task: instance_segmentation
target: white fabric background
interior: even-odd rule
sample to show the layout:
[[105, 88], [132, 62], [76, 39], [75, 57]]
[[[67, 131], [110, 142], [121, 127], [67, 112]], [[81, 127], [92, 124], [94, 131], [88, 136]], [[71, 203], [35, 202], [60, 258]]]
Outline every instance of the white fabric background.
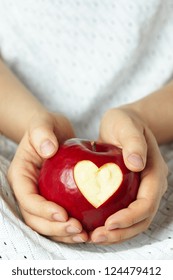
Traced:
[[[145, 1], [141, 0], [110, 0], [106, 1], [102, 0], [59, 0], [55, 1], [37, 0], [24, 1], [0, 0], [0, 54], [3, 59], [25, 84], [49, 109], [63, 112], [70, 118], [75, 128], [78, 137], [97, 138], [100, 117], [108, 108], [129, 102], [138, 99], [163, 85], [172, 78], [173, 70], [173, 17], [173, 2], [169, 0], [162, 1], [158, 0]], [[0, 145], [1, 149], [0, 172], [0, 259], [88, 259], [126, 259], [130, 258], [145, 259], [173, 259], [173, 217], [173, 178], [172, 145], [165, 147], [164, 154], [170, 167], [169, 188], [162, 201], [159, 211], [149, 230], [134, 239], [119, 245], [102, 247], [89, 244], [75, 245], [56, 244], [41, 236], [27, 227], [18, 216], [14, 199], [6, 180], [6, 172], [13, 149], [1, 136]]]

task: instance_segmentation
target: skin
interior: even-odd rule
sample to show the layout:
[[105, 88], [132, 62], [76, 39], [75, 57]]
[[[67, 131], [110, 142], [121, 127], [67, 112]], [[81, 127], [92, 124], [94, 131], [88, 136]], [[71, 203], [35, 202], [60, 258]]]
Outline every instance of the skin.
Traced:
[[17, 199], [22, 214], [26, 224], [39, 233], [44, 235], [55, 241], [69, 243], [91, 242], [98, 244], [109, 244], [122, 242], [137, 235], [147, 229], [152, 221], [158, 209], [161, 199], [167, 188], [167, 178], [168, 170], [159, 150], [158, 144], [165, 143], [173, 140], [172, 122], [173, 118], [173, 83], [172, 83], [136, 102], [117, 108], [109, 109], [103, 116], [100, 123], [100, 131], [99, 140], [120, 146], [123, 150], [123, 154], [125, 163], [128, 168], [134, 171], [142, 171], [142, 179], [137, 198], [128, 208], [119, 211], [108, 218], [104, 226], [96, 229], [88, 235], [82, 228], [81, 224], [73, 218], [70, 218], [65, 210], [57, 204], [47, 201], [38, 194], [37, 183], [40, 168], [44, 159], [53, 156], [58, 148], [59, 143], [66, 139], [74, 136], [74, 132], [70, 121], [65, 117], [61, 115], [48, 112], [43, 106], [25, 87], [0, 60], [0, 132], [18, 143], [18, 148], [9, 169], [8, 175], [8, 179]]

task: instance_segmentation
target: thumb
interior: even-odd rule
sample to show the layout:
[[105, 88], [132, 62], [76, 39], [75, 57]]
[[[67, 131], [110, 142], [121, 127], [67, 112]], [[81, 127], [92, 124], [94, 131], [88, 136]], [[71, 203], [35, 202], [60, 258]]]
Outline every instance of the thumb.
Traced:
[[101, 140], [122, 148], [123, 157], [126, 167], [132, 171], [138, 172], [143, 170], [146, 164], [147, 154], [147, 142], [144, 133], [144, 129], [143, 125], [138, 123], [131, 120], [127, 114], [120, 110], [110, 110], [105, 116], [101, 124], [100, 131]]
[[144, 130], [145, 130], [142, 124], [138, 125], [131, 121], [125, 123], [126, 125], [121, 128], [117, 134], [118, 141], [121, 147], [122, 147], [122, 151], [125, 164], [127, 168], [133, 171], [138, 172], [143, 170], [146, 164], [147, 156], [147, 147], [148, 147]]
[[146, 156], [147, 150], [146, 152], [146, 147], [145, 143], [142, 138], [137, 140], [132, 136], [131, 139], [130, 137], [126, 143], [126, 141], [122, 141], [123, 151], [123, 156], [125, 164], [127, 167], [129, 169], [133, 171], [142, 171], [144, 168], [146, 164]]
[[[99, 141], [104, 141], [119, 147], [122, 149], [123, 158], [125, 164], [128, 169], [135, 172], [139, 172], [143, 170], [146, 164], [147, 154], [147, 144], [144, 135], [139, 133], [139, 132], [131, 130], [129, 134], [127, 130], [126, 132], [126, 136], [122, 137], [119, 136], [119, 140], [112, 135], [109, 140], [107, 137], [103, 139], [104, 138], [100, 138]], [[113, 134], [116, 135], [116, 133]]]
[[30, 141], [32, 145], [39, 155], [43, 158], [48, 158], [54, 155], [56, 152], [58, 148], [58, 141], [54, 133], [54, 129], [53, 120], [52, 122], [50, 121], [40, 120], [33, 123], [31, 128], [29, 134]]
[[147, 154], [147, 145], [145, 137], [142, 131], [137, 129], [135, 126], [128, 126], [123, 132], [119, 134], [119, 141], [121, 148], [122, 146], [122, 151], [125, 164], [127, 168], [133, 171], [142, 171], [144, 168], [146, 164]]

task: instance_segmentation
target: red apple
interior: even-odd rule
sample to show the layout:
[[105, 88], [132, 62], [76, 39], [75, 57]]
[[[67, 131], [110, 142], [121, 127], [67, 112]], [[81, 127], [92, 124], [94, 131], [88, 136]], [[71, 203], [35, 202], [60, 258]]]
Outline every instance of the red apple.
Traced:
[[109, 144], [102, 143], [74, 138], [66, 141], [60, 147], [57, 153], [52, 158], [45, 160], [40, 173], [39, 182], [39, 186], [40, 194], [48, 200], [55, 202], [65, 208], [70, 216], [79, 220], [82, 224], [84, 229], [88, 232], [93, 230], [97, 227], [104, 225], [106, 219], [112, 214], [123, 208], [126, 208], [130, 203], [136, 199], [140, 179], [140, 175], [127, 169], [124, 163], [121, 149]]

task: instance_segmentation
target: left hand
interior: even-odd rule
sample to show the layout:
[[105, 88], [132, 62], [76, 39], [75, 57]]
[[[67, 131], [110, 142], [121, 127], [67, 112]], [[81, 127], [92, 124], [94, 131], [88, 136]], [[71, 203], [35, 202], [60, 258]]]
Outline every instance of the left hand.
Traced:
[[126, 166], [133, 171], [141, 171], [141, 181], [136, 200], [130, 204], [127, 208], [121, 210], [112, 215], [106, 220], [105, 225], [94, 230], [90, 235], [90, 242], [101, 244], [107, 244], [119, 243], [131, 238], [139, 234], [147, 229], [151, 223], [158, 209], [161, 199], [167, 188], [167, 179], [168, 169], [162, 157], [157, 143], [151, 131], [140, 117], [131, 110], [127, 108], [111, 109], [103, 116], [100, 127], [100, 139], [101, 141], [113, 144], [122, 148], [123, 155]]
[[53, 156], [58, 149], [59, 145], [65, 140], [74, 136], [74, 134], [72, 126], [67, 118], [59, 114], [52, 113], [45, 111], [41, 113], [39, 112], [35, 114], [29, 123], [24, 135], [19, 144], [18, 148], [9, 168], [8, 177], [9, 182], [14, 192], [21, 213], [26, 224], [38, 233], [48, 237], [54, 241], [66, 243], [79, 243], [84, 242], [88, 239], [88, 235], [83, 229], [81, 223], [77, 220], [71, 217], [69, 217], [67, 211], [59, 205], [53, 202], [47, 200], [39, 194], [38, 181], [40, 170], [45, 159]]

